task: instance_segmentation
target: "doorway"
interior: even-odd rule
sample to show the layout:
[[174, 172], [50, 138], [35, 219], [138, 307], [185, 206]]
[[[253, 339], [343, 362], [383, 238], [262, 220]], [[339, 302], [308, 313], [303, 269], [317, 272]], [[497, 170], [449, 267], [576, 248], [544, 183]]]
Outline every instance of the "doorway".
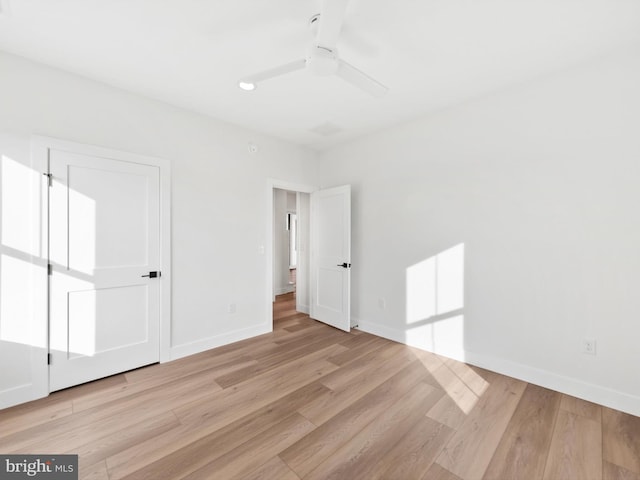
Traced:
[[273, 188], [272, 258], [273, 270], [272, 298], [274, 302], [277, 296], [288, 295], [290, 300], [294, 301], [296, 311], [309, 313], [309, 241], [310, 234], [309, 211], [309, 194], [280, 188]]
[[273, 268], [274, 296], [296, 292], [296, 274], [298, 259], [297, 251], [299, 238], [297, 224], [297, 209], [298, 209], [296, 192], [280, 189], [274, 189], [273, 208]]
[[282, 231], [281, 224], [291, 217], [282, 214], [286, 211], [286, 199], [282, 203], [285, 208], [276, 213], [276, 201], [277, 190], [296, 192], [297, 244], [296, 276], [295, 289], [296, 310], [308, 314], [314, 319], [349, 332], [351, 327], [350, 310], [350, 282], [351, 256], [350, 249], [351, 227], [351, 185], [320, 189], [313, 187], [272, 180], [267, 183], [267, 247], [260, 246], [259, 250], [267, 255], [266, 313], [268, 325], [273, 329], [273, 309], [278, 281], [275, 277], [278, 272], [288, 268], [284, 262], [275, 264], [276, 248], [284, 252], [280, 256], [289, 259], [289, 240], [285, 235], [282, 244], [276, 242], [276, 234]]
[[310, 249], [310, 194], [317, 189], [313, 186], [274, 180], [269, 180], [267, 184], [267, 240], [265, 249], [267, 274], [266, 299], [267, 317], [269, 324], [273, 329], [273, 311], [276, 295], [286, 294], [289, 306], [295, 308], [295, 311], [308, 314], [310, 310]]

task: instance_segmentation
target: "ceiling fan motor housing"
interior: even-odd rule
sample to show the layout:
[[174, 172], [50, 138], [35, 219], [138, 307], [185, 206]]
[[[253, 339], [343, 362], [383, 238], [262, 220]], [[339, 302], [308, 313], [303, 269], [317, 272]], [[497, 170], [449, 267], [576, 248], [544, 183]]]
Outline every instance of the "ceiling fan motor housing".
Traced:
[[326, 48], [318, 45], [314, 45], [310, 49], [306, 58], [306, 64], [307, 68], [317, 75], [323, 76], [327, 76], [335, 74], [338, 68], [338, 58], [337, 51]]

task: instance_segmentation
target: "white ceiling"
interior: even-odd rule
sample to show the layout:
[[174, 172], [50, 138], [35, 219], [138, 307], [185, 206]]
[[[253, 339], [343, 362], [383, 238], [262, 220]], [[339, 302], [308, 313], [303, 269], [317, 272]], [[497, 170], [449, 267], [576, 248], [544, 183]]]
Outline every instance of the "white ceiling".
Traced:
[[304, 57], [311, 35], [307, 25], [309, 18], [320, 10], [318, 0], [0, 0], [0, 49], [141, 94], [320, 150], [380, 129], [517, 83], [640, 43], [640, 0], [350, 0], [339, 45], [341, 57], [389, 87], [388, 95], [376, 100], [336, 77], [316, 77], [304, 70], [264, 82], [253, 92], [244, 92], [236, 86], [241, 77]]

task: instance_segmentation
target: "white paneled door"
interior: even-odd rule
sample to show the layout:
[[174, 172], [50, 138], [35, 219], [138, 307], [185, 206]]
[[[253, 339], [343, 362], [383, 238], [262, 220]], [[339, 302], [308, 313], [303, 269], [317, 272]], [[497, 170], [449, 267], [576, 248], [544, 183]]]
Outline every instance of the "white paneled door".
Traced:
[[51, 149], [49, 155], [50, 188], [49, 192], [50, 332], [50, 392], [159, 361], [159, 297], [161, 277], [159, 270], [160, 252], [159, 213], [159, 167]]
[[351, 235], [351, 190], [349, 185], [315, 191], [311, 195], [311, 300], [310, 317], [346, 331], [350, 331], [350, 283], [351, 251], [350, 247]]

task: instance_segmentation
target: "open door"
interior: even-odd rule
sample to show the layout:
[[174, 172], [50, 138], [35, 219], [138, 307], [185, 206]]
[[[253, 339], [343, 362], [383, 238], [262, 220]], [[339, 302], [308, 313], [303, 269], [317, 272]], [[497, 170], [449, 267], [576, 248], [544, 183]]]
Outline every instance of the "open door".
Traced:
[[351, 230], [351, 189], [349, 185], [314, 191], [311, 196], [311, 294], [310, 317], [345, 331], [350, 331], [350, 304]]

